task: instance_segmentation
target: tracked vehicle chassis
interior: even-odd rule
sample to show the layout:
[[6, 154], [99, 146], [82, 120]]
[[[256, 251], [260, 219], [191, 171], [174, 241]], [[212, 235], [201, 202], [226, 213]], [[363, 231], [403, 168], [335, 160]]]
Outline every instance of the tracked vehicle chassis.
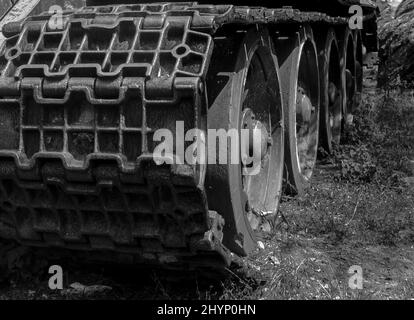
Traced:
[[[303, 12], [290, 8], [271, 9], [189, 3], [91, 6], [64, 12], [62, 27], [55, 28], [49, 24], [51, 15], [46, 13], [2, 26], [6, 39], [0, 50], [0, 193], [0, 236], [10, 238], [31, 246], [42, 246], [94, 251], [107, 251], [136, 257], [138, 263], [159, 265], [182, 269], [203, 268], [222, 270], [231, 263], [232, 255], [227, 246], [240, 255], [247, 255], [253, 248], [242, 241], [247, 232], [235, 222], [236, 228], [225, 229], [229, 214], [238, 215], [243, 213], [209, 211], [209, 199], [215, 191], [205, 192], [206, 167], [202, 165], [156, 165], [152, 155], [154, 151], [153, 135], [157, 129], [169, 129], [176, 134], [176, 121], [184, 121], [184, 129], [207, 130], [211, 94], [216, 88], [207, 87], [214, 50], [215, 37], [222, 32], [248, 32], [251, 28], [268, 30], [271, 37], [283, 30], [295, 36], [311, 29], [312, 24], [329, 25], [345, 29], [349, 19], [318, 12]], [[230, 244], [237, 240], [239, 250]]]

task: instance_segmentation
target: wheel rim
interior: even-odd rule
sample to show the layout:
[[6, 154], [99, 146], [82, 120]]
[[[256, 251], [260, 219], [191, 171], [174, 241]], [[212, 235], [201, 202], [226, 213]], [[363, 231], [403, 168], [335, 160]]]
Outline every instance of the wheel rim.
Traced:
[[318, 67], [315, 52], [311, 41], [306, 41], [303, 46], [299, 61], [296, 102], [296, 134], [295, 138], [297, 151], [296, 154], [296, 159], [301, 174], [305, 180], [310, 180], [316, 161], [318, 142], [319, 109], [318, 102], [318, 80]]
[[344, 119], [346, 123], [351, 123], [353, 119], [352, 120], [352, 115], [353, 107], [355, 103], [354, 98], [355, 100], [355, 58], [354, 45], [353, 40], [352, 33], [349, 33], [347, 37], [345, 53], [345, 58], [346, 62], [345, 69], [344, 74], [345, 72], [345, 97], [346, 97], [344, 106], [345, 110], [345, 119]]
[[332, 29], [327, 35], [326, 40], [321, 50], [323, 50], [321, 70], [321, 76], [322, 82], [321, 89], [322, 105], [323, 111], [320, 115], [324, 117], [321, 123], [321, 139], [323, 146], [328, 152], [332, 153], [333, 144], [339, 144], [341, 135], [342, 117], [342, 104], [343, 100], [341, 88], [342, 84], [339, 51], [334, 31]]
[[340, 71], [339, 58], [337, 47], [333, 46], [331, 48], [329, 63], [328, 82], [327, 94], [328, 96], [327, 103], [328, 101], [328, 116], [329, 132], [331, 140], [334, 144], [339, 144], [341, 135], [342, 109], [341, 79], [340, 75]]
[[[281, 94], [278, 87], [273, 89], [271, 84], [278, 84], [277, 74], [268, 74], [269, 67], [260, 58], [257, 52], [252, 57], [247, 74], [244, 90], [244, 99], [242, 109], [242, 115], [241, 128], [249, 130], [250, 141], [249, 145], [251, 154], [253, 148], [260, 149], [260, 173], [253, 175], [242, 175], [243, 187], [247, 196], [249, 207], [248, 209], [256, 214], [264, 215], [273, 214], [277, 206], [278, 200], [277, 181], [280, 177], [281, 168], [279, 168], [283, 162], [281, 150], [283, 146], [283, 131], [281, 126], [282, 118]], [[254, 145], [252, 138], [255, 129], [260, 136], [260, 146]], [[257, 227], [252, 221], [250, 221], [254, 230]], [[243, 172], [247, 168], [243, 165]], [[242, 144], [241, 148], [246, 148]]]
[[361, 101], [362, 88], [363, 84], [363, 60], [364, 50], [362, 42], [361, 33], [359, 30], [355, 33], [355, 53], [356, 51], [355, 58], [356, 58], [355, 63], [355, 71], [356, 91], [355, 108], [359, 108], [358, 107]]
[[[282, 188], [284, 157], [284, 137], [283, 126], [284, 122], [279, 75], [279, 69], [267, 31], [261, 28], [253, 28], [246, 33], [238, 32], [231, 36], [227, 35], [225, 39], [220, 37], [215, 44], [216, 50], [213, 54], [210, 71], [207, 77], [210, 91], [209, 100], [211, 104], [208, 113], [208, 123], [209, 129], [222, 130], [235, 130], [239, 133], [247, 123], [248, 128], [259, 128], [259, 133], [266, 137], [271, 135], [269, 146], [259, 143], [259, 148], [265, 150], [263, 165], [261, 157], [260, 167], [265, 169], [259, 173], [263, 176], [267, 172], [266, 188], [261, 187], [257, 182], [258, 178], [254, 176], [250, 177], [244, 175], [246, 167], [242, 164], [225, 163], [210, 164], [207, 169], [206, 186], [209, 209], [216, 211], [225, 218], [224, 235], [223, 244], [236, 254], [245, 255], [251, 252], [257, 244], [254, 230], [258, 227], [257, 222], [261, 222], [261, 216], [256, 219], [250, 219], [257, 213], [263, 214], [277, 211]], [[233, 158], [229, 149], [220, 147], [219, 150], [227, 153], [229, 159]], [[242, 155], [239, 150], [237, 156], [242, 160]], [[239, 149], [243, 149], [243, 145], [239, 140]], [[257, 191], [265, 189], [264, 195]], [[234, 53], [238, 53], [236, 59]]]

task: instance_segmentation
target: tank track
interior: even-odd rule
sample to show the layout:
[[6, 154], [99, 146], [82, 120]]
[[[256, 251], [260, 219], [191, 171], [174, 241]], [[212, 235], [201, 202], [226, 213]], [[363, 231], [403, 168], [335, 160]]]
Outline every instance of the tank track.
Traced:
[[[314, 12], [301, 12], [291, 8], [273, 9], [241, 7], [226, 5], [201, 5], [194, 2], [87, 7], [64, 12], [63, 28], [55, 31], [48, 23], [51, 17], [47, 13], [3, 26], [6, 41], [0, 50], [0, 133], [0, 229], [3, 235], [31, 246], [47, 246], [94, 251], [103, 250], [135, 257], [141, 263], [176, 267], [183, 269], [200, 268], [224, 269], [232, 260], [231, 253], [222, 245], [224, 220], [218, 213], [209, 211], [200, 168], [186, 165], [156, 166], [152, 161], [151, 135], [158, 128], [175, 129], [175, 120], [186, 120], [186, 128], [206, 128], [206, 112], [204, 84], [213, 48], [212, 36], [224, 25], [307, 23], [347, 24], [347, 19]], [[185, 52], [177, 51], [179, 45]]]
[[168, 264], [173, 268], [184, 265], [195, 268], [206, 267], [206, 256], [210, 262], [215, 261], [218, 267], [228, 265], [229, 252], [221, 246], [223, 219], [214, 212], [208, 210], [204, 191], [195, 184], [190, 169], [183, 167], [160, 167], [147, 163], [143, 172], [142, 181], [133, 183], [120, 175], [118, 166], [98, 165], [91, 170], [77, 173], [90, 178], [90, 182], [73, 181], [68, 171], [63, 168], [59, 162], [49, 162], [39, 165], [39, 179], [24, 180], [16, 169], [15, 163], [3, 160], [0, 164], [2, 179], [0, 185], [2, 204], [2, 211], [0, 223], [10, 227], [9, 237], [17, 239], [25, 245], [40, 247], [60, 247], [69, 249], [91, 251], [109, 250], [125, 256], [135, 256], [135, 263], [158, 264]]

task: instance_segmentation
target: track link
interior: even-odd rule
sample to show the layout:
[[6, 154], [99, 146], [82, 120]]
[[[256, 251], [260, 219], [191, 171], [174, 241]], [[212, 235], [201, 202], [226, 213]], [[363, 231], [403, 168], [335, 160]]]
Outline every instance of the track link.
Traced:
[[[2, 204], [1, 223], [5, 226], [10, 226], [8, 237], [17, 239], [23, 244], [33, 246], [59, 247], [76, 250], [95, 251], [107, 250], [126, 256], [135, 256], [134, 261], [144, 264], [166, 264], [173, 268], [180, 266], [190, 268], [205, 267], [207, 258], [211, 262], [215, 262], [218, 269], [229, 264], [229, 252], [221, 246], [222, 232], [224, 221], [217, 213], [208, 210], [204, 190], [195, 184], [189, 167], [159, 167], [148, 162], [143, 171], [144, 184], [125, 182], [119, 175], [117, 166], [100, 164], [94, 167], [89, 174], [91, 181], [82, 183], [71, 181], [65, 175], [65, 169], [57, 162], [47, 162], [39, 167], [40, 179], [36, 181], [20, 179], [14, 163], [1, 161], [2, 177], [0, 187]], [[208, 266], [214, 269], [214, 263]]]

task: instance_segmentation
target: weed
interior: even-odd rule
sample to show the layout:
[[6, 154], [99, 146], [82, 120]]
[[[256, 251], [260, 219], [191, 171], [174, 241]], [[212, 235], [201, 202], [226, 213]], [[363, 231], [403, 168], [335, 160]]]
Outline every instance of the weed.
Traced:
[[341, 145], [335, 147], [331, 162], [339, 167], [338, 180], [354, 183], [366, 183], [375, 182], [388, 185], [392, 184], [396, 185], [401, 182], [401, 178], [411, 174], [408, 164], [410, 159], [414, 156], [414, 100], [412, 92], [404, 91], [393, 91], [381, 92], [375, 95], [365, 95], [361, 107], [355, 112], [354, 123], [345, 127]]

